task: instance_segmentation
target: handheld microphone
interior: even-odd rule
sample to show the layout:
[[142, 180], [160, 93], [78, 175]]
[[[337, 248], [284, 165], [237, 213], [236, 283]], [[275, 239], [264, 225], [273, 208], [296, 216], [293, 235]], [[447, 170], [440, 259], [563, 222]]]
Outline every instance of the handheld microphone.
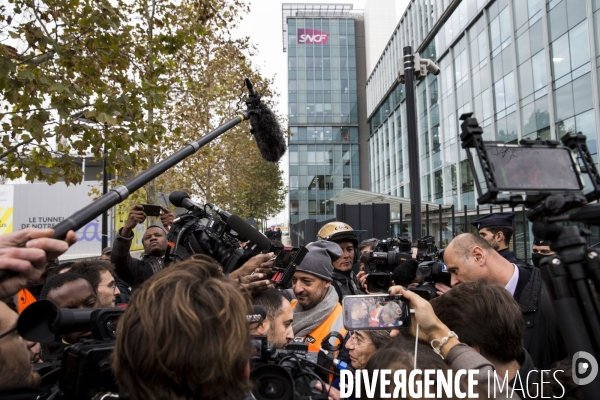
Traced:
[[258, 112], [250, 115], [251, 132], [254, 136], [259, 150], [263, 159], [269, 162], [278, 162], [285, 153], [287, 149], [283, 133], [280, 125], [275, 115], [264, 103], [260, 102], [260, 97], [254, 91], [250, 80], [246, 78], [245, 82], [250, 94], [248, 103], [258, 108]]
[[190, 211], [194, 211], [198, 209], [203, 209], [202, 206], [192, 201], [187, 193], [180, 191], [176, 191], [171, 193], [169, 197], [169, 201], [175, 206], [184, 208]]
[[259, 323], [265, 320], [265, 319], [267, 315], [266, 311], [264, 307], [259, 305], [253, 305], [252, 308], [251, 314], [246, 315], [247, 322], [250, 323]]
[[233, 214], [228, 218], [227, 223], [230, 227], [232, 229], [240, 235], [255, 244], [266, 253], [276, 251], [277, 247], [265, 236], [261, 232], [257, 230], [237, 215]]
[[402, 285], [406, 286], [413, 282], [416, 276], [416, 273], [419, 263], [418, 261], [412, 259], [404, 262], [400, 264], [394, 269], [393, 274], [393, 280], [396, 285]]

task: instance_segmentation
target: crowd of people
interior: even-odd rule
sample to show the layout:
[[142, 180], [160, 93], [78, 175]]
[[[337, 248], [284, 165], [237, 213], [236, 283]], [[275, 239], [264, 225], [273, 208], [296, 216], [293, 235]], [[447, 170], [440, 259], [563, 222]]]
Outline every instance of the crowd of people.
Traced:
[[[0, 361], [0, 399], [36, 399], [57, 388], [40, 388], [40, 378], [31, 363], [44, 362], [56, 363], [71, 345], [91, 337], [91, 332], [76, 332], [57, 336], [55, 342], [39, 344], [25, 341], [15, 329], [19, 311], [37, 300], [49, 300], [58, 307], [74, 309], [116, 307], [126, 308], [118, 323], [116, 343], [109, 361], [120, 388], [132, 399], [249, 399], [257, 382], [251, 381], [251, 335], [264, 335], [276, 349], [285, 349], [291, 341], [307, 343], [309, 351], [318, 352], [332, 331], [343, 337], [337, 357], [347, 362], [352, 370], [475, 369], [480, 373], [478, 392], [485, 399], [491, 384], [484, 376], [490, 371], [508, 379], [509, 387], [501, 388], [494, 398], [529, 398], [528, 387], [545, 382], [543, 370], [560, 371], [554, 384], [545, 388], [544, 396], [563, 392], [563, 398], [583, 398], [570, 376], [571, 367], [552, 305], [538, 268], [540, 259], [552, 253], [548, 242], [535, 241], [533, 253], [534, 266], [528, 266], [507, 249], [512, 235], [512, 215], [508, 213], [493, 214], [472, 222], [480, 235], [465, 233], [454, 238], [444, 252], [444, 261], [451, 278], [451, 287], [436, 283], [437, 297], [429, 302], [401, 285], [417, 284], [414, 262], [405, 262], [405, 281], [389, 288], [389, 295], [402, 295], [413, 311], [411, 328], [404, 328], [402, 306], [395, 302], [379, 302], [368, 297], [348, 299], [351, 321], [344, 323], [344, 297], [369, 293], [366, 283], [370, 272], [359, 261], [359, 255], [377, 248], [376, 238], [361, 240], [364, 233], [340, 221], [323, 225], [294, 274], [291, 289], [277, 290], [270, 279], [275, 254], [259, 254], [228, 275], [217, 261], [200, 253], [178, 263], [172, 261], [167, 233], [176, 218], [173, 212], [163, 207], [159, 225], [149, 225], [142, 237], [144, 255], [139, 260], [131, 255], [134, 228], [148, 218], [140, 205], [134, 206], [111, 246], [103, 250], [100, 259], [58, 264], [56, 259], [78, 240], [72, 231], [65, 240], [50, 239], [53, 231], [30, 228], [0, 236], [0, 269], [10, 271], [9, 278], [0, 281]], [[340, 398], [338, 380], [316, 382], [315, 390], [325, 391], [330, 399]], [[267, 315], [259, 321], [247, 321], [252, 305], [263, 307]], [[363, 326], [367, 329], [346, 329], [350, 326]], [[528, 376], [526, 383], [518, 377]]]

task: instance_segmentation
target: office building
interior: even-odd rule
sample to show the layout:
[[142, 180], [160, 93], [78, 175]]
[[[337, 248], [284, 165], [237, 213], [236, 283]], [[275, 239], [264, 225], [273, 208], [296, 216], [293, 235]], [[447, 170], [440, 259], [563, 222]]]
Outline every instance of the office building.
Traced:
[[[290, 223], [296, 223], [305, 219], [327, 220], [335, 217], [334, 203], [329, 200], [343, 188], [368, 188], [367, 150], [368, 128], [366, 121], [366, 76], [363, 14], [354, 10], [351, 4], [282, 4], [283, 50], [288, 54], [288, 74], [289, 126], [291, 133], [289, 144], [289, 197]], [[360, 164], [365, 166], [361, 174]]]
[[434, 60], [441, 68], [440, 76], [430, 75], [416, 86], [421, 195], [423, 201], [472, 209], [476, 207], [473, 177], [459, 139], [461, 114], [472, 111], [484, 130], [484, 139], [515, 143], [524, 138], [558, 139], [567, 132], [581, 132], [587, 135], [589, 148], [597, 163], [597, 127], [600, 122], [599, 82], [600, 78], [600, 0], [412, 0], [367, 81], [367, 109], [369, 125], [369, 187], [371, 191], [409, 198], [408, 150], [404, 86], [397, 81], [403, 47], [409, 45], [424, 57]]

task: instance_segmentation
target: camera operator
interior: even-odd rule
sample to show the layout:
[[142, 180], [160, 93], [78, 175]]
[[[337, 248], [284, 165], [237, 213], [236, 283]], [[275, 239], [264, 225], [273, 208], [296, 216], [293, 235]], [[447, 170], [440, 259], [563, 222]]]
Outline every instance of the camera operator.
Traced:
[[[119, 230], [113, 243], [110, 260], [115, 266], [116, 271], [119, 277], [132, 286], [140, 284], [159, 271], [171, 263], [170, 257], [166, 256], [168, 245], [166, 232], [162, 227], [155, 225], [148, 227], [143, 236], [143, 242], [144, 254], [141, 260], [134, 259], [130, 253], [131, 244], [134, 236], [133, 230], [138, 224], [142, 224], [147, 219], [142, 205], [137, 204], [130, 211], [124, 226]], [[162, 211], [160, 217], [162, 224], [167, 227], [171, 225], [175, 216], [173, 212], [161, 206]]]
[[345, 296], [362, 294], [359, 289], [360, 284], [356, 276], [352, 270], [353, 264], [357, 261], [356, 252], [358, 245], [358, 237], [367, 231], [355, 231], [349, 225], [342, 222], [332, 222], [323, 226], [319, 231], [317, 235], [318, 240], [337, 243], [342, 250], [342, 256], [336, 261], [333, 264], [334, 269], [332, 277], [332, 284], [339, 297], [340, 303]]
[[343, 318], [342, 307], [339, 302], [339, 298], [332, 284], [333, 267], [332, 263], [342, 257], [342, 251], [337, 244], [327, 241], [316, 241], [307, 246], [308, 252], [302, 261], [297, 267], [292, 281], [293, 289], [296, 299], [292, 301], [294, 313], [293, 331], [297, 337], [304, 337], [308, 343], [309, 351], [319, 352], [322, 339], [331, 332], [338, 332], [344, 337], [346, 330], [343, 325]]
[[[96, 292], [89, 281], [82, 276], [69, 271], [65, 273], [54, 276], [45, 284], [40, 295], [40, 299], [45, 300], [50, 300], [59, 308], [82, 309], [99, 307], [99, 300]], [[60, 336], [62, 340], [51, 343], [42, 345], [42, 359], [47, 362], [53, 358], [62, 358], [62, 350], [69, 345], [74, 344], [83, 339], [91, 338], [91, 332], [74, 332]]]
[[526, 322], [525, 343], [525, 348], [531, 356], [535, 365], [543, 369], [549, 368], [551, 364], [562, 359], [566, 356], [566, 350], [558, 328], [557, 321], [551, 302], [538, 268], [524, 268], [519, 265], [511, 263], [494, 250], [484, 238], [466, 233], [454, 238], [445, 251], [444, 258], [447, 270], [451, 275], [452, 286], [466, 282], [472, 282], [481, 279], [489, 283], [505, 287], [519, 304]]
[[471, 223], [478, 231], [479, 235], [489, 243], [491, 247], [499, 253], [503, 257], [512, 263], [517, 263], [518, 261], [515, 255], [508, 247], [513, 234], [513, 220], [516, 213], [495, 213], [483, 216], [475, 220]]
[[[362, 254], [368, 252], [374, 251], [374, 250], [377, 246], [379, 240], [375, 238], [374, 238], [364, 240], [359, 244], [358, 248], [359, 260], [362, 255]], [[357, 278], [360, 282], [360, 272], [363, 272], [363, 275], [365, 270], [365, 266], [363, 262], [360, 262], [359, 274], [358, 272], [357, 277]]]
[[120, 291], [112, 274], [113, 266], [110, 262], [99, 260], [95, 260], [91, 261], [81, 261], [74, 263], [69, 272], [81, 275], [92, 284], [93, 289], [97, 293], [99, 301], [99, 307], [104, 308], [115, 307], [117, 299], [117, 296], [120, 296]]
[[534, 266], [538, 268], [540, 267], [540, 263], [542, 258], [547, 257], [551, 255], [556, 254], [555, 252], [551, 250], [550, 245], [551, 247], [552, 242], [548, 240], [544, 240], [534, 239], [532, 250], [532, 255], [531, 255]]
[[142, 285], [134, 295], [119, 322], [119, 331], [112, 357], [112, 367], [121, 388], [127, 392], [132, 400], [185, 399], [244, 399], [250, 388], [249, 382], [251, 345], [246, 315], [250, 304], [249, 299], [242, 294], [237, 283], [223, 276], [213, 264], [204, 261], [188, 260], [159, 272]]
[[251, 328], [251, 335], [266, 335], [268, 343], [275, 344], [276, 349], [284, 349], [288, 343], [294, 339], [294, 335], [292, 327], [293, 319], [293, 310], [289, 301], [276, 289], [268, 289], [252, 299], [253, 305], [259, 305], [265, 308], [267, 314], [265, 320], [259, 324], [255, 328]]
[[[462, 342], [472, 347], [493, 364], [499, 377], [507, 376], [509, 384], [523, 394], [521, 385], [526, 385], [520, 379], [514, 381], [518, 371], [520, 377], [525, 380], [529, 372], [536, 369], [532, 359], [523, 346], [525, 328], [523, 322], [523, 316], [518, 304], [508, 291], [498, 286], [489, 284], [484, 281], [480, 280], [475, 282], [469, 282], [458, 285], [443, 296], [432, 299], [431, 304], [435, 313], [441, 321], [457, 334]], [[483, 325], [480, 321], [486, 321]]]

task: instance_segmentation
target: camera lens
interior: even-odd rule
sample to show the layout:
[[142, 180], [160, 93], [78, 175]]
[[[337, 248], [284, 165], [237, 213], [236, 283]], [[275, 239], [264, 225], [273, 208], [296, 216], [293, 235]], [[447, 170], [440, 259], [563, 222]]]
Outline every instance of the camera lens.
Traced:
[[280, 380], [275, 379], [271, 379], [266, 382], [262, 383], [261, 387], [259, 388], [259, 392], [262, 397], [266, 399], [276, 399], [281, 398], [285, 390], [283, 384]]

